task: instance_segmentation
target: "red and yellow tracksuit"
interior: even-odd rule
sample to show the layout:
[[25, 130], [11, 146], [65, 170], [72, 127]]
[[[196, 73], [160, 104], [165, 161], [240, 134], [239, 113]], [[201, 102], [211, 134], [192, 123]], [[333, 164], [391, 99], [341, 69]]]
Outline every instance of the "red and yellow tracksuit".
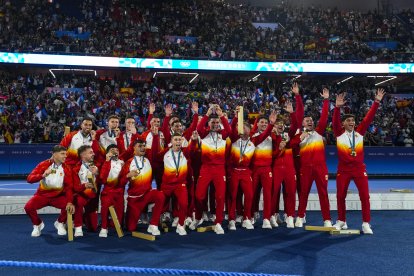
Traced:
[[201, 166], [200, 173], [196, 189], [196, 219], [200, 220], [202, 216], [204, 199], [206, 199], [208, 187], [211, 181], [213, 182], [215, 188], [216, 210], [216, 219], [215, 223], [221, 223], [223, 219], [226, 184], [225, 159], [226, 141], [225, 140], [231, 131], [230, 127], [227, 120], [224, 116], [220, 118], [224, 128], [217, 132], [213, 132], [205, 128], [205, 126], [210, 117], [204, 116], [198, 125], [197, 130], [202, 140], [201, 145]]
[[[66, 205], [73, 202], [72, 177], [72, 173], [71, 169], [68, 165], [64, 164], [57, 166], [50, 159], [39, 163], [33, 171], [28, 175], [27, 180], [28, 183], [35, 183], [40, 181], [39, 186], [35, 194], [26, 204], [24, 208], [26, 213], [30, 218], [33, 224], [34, 225], [38, 225], [42, 222], [37, 213], [38, 210], [47, 206], [52, 206], [61, 210], [60, 216], [58, 218], [59, 223], [65, 223], [67, 214], [66, 209]], [[43, 178], [44, 172], [49, 168], [54, 170], [54, 172]]]
[[[340, 108], [336, 107], [334, 110], [333, 119], [333, 129], [334, 133], [337, 138], [337, 146], [339, 162], [338, 161], [337, 182], [337, 194], [338, 216], [338, 220], [346, 221], [346, 204], [345, 202], [350, 181], [353, 180], [359, 192], [361, 202], [363, 222], [370, 222], [370, 200], [368, 182], [368, 176], [366, 171], [366, 167], [364, 163], [363, 137], [374, 117], [376, 112], [379, 107], [379, 103], [375, 102], [374, 103], [363, 120], [354, 131], [350, 132], [344, 130], [341, 124], [340, 113]], [[354, 145], [355, 154], [352, 154], [352, 145]]]
[[[325, 149], [323, 137], [327, 124], [329, 109], [329, 100], [325, 99], [323, 105], [320, 119], [317, 127], [312, 131], [308, 132], [309, 136], [300, 142], [299, 146], [300, 148], [300, 182], [301, 190], [299, 194], [299, 198], [298, 217], [303, 218], [305, 215], [309, 195], [313, 181], [315, 181], [317, 188], [323, 219], [324, 220], [331, 220], [330, 213], [330, 208], [327, 188], [328, 186], [328, 170], [326, 164], [325, 153]], [[302, 132], [296, 135], [301, 136]]]
[[124, 186], [120, 185], [119, 181], [120, 173], [124, 164], [124, 161], [117, 159], [119, 160], [113, 160], [105, 161], [101, 167], [100, 176], [103, 185], [103, 189], [100, 196], [101, 202], [101, 228], [106, 229], [108, 228], [108, 215], [110, 206], [114, 206], [120, 224], [123, 225], [124, 203]]
[[[155, 203], [152, 212], [152, 217], [150, 223], [152, 225], [158, 225], [165, 198], [163, 192], [153, 189], [151, 185], [152, 181], [152, 170], [150, 162], [148, 159], [142, 156], [134, 156], [134, 157], [125, 162], [120, 174], [120, 182], [121, 186], [125, 186], [129, 182], [127, 193], [128, 193], [127, 203], [126, 224], [128, 231], [135, 231], [137, 223], [141, 213], [149, 203]], [[135, 177], [127, 178], [127, 174], [134, 170], [139, 170], [139, 175]]]

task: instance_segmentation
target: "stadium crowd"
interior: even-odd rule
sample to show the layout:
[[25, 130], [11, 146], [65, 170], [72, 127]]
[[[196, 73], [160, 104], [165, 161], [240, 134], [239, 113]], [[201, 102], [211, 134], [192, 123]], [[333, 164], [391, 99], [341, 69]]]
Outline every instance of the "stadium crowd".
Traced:
[[[0, 50], [12, 52], [44, 52], [92, 54], [110, 56], [193, 58], [208, 58], [228, 60], [295, 60], [385, 62], [390, 61], [414, 61], [413, 33], [414, 27], [414, 15], [410, 10], [394, 14], [379, 14], [372, 11], [366, 12], [316, 8], [301, 8], [284, 5], [271, 8], [264, 8], [229, 4], [224, 1], [185, 0], [175, 1], [173, 7], [167, 1], [141, 1], [139, 5], [132, 1], [106, 0], [62, 1], [23, 0], [17, 1], [5, 0], [0, 10]], [[368, 42], [386, 42], [397, 42], [397, 49], [368, 47]], [[260, 23], [271, 23], [269, 29]]]
[[[179, 115], [185, 125], [189, 126], [191, 119], [191, 101], [199, 102], [199, 113], [204, 114], [212, 103], [216, 103], [223, 107], [223, 111], [229, 113], [239, 105], [244, 105], [246, 115], [250, 114], [251, 118], [260, 113], [270, 114], [271, 109], [282, 112], [286, 101], [292, 100], [291, 82], [262, 78], [255, 81], [222, 78], [210, 79], [199, 78], [196, 82], [189, 84], [187, 80], [177, 77], [157, 78], [144, 81], [140, 80], [99, 78], [90, 76], [58, 75], [56, 79], [49, 75], [27, 75], [18, 77], [2, 72], [0, 76], [0, 143], [30, 143], [57, 142], [61, 140], [65, 125], [77, 130], [83, 117], [93, 118], [97, 128], [106, 127], [106, 118], [112, 114], [119, 115], [122, 124], [127, 116], [134, 116], [137, 126], [137, 131], [141, 133], [145, 129], [150, 103], [156, 103], [156, 113], [164, 114], [164, 105], [173, 104], [174, 113]], [[365, 144], [375, 146], [413, 146], [414, 125], [412, 118], [414, 103], [412, 99], [397, 98], [389, 93], [384, 99], [378, 115], [371, 125], [365, 139]], [[373, 103], [372, 99], [375, 92], [373, 83], [349, 82], [341, 84], [327, 84], [320, 80], [303, 80], [301, 91], [303, 95], [306, 113], [318, 118], [320, 113], [321, 101], [318, 96], [320, 92], [320, 87], [327, 85], [332, 92], [348, 92], [346, 110], [357, 115], [356, 122], [361, 121], [364, 115]], [[328, 144], [336, 144], [330, 122], [325, 135]], [[393, 91], [393, 87], [388, 87], [387, 91]], [[334, 103], [331, 99], [331, 111]]]

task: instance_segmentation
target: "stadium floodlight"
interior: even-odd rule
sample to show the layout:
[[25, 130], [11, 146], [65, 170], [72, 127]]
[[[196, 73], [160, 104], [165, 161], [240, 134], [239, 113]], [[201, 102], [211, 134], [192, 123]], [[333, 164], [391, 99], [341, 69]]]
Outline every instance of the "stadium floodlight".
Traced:
[[387, 75], [388, 79], [375, 84], [375, 86], [377, 86], [386, 82], [393, 80], [397, 78], [396, 76], [388, 76]]
[[62, 69], [56, 68], [52, 68], [50, 69], [49, 70], [49, 71], [53, 77], [53, 78], [57, 78], [56, 77], [53, 71], [64, 71], [85, 72], [93, 72], [95, 77], [97, 76], [97, 71], [92, 69]]
[[255, 81], [256, 81], [259, 76], [261, 76], [261, 74], [259, 74], [255, 76], [248, 81], [248, 82]]
[[353, 78], [353, 76], [350, 76], [350, 77], [343, 79], [345, 80], [340, 81], [337, 83], [338, 85], [343, 83]]
[[196, 74], [189, 82], [190, 83], [192, 83], [199, 75], [200, 74]]

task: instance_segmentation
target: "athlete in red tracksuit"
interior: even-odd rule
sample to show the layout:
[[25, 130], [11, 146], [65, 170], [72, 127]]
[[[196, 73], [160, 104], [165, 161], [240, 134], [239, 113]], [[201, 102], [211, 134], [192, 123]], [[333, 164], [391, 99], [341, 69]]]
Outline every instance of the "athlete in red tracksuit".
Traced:
[[44, 224], [37, 214], [37, 210], [47, 206], [52, 206], [61, 210], [61, 214], [54, 224], [56, 229], [58, 230], [58, 235], [66, 235], [66, 230], [64, 226], [66, 219], [67, 210], [74, 214], [74, 211], [72, 185], [72, 174], [71, 169], [68, 165], [64, 164], [66, 157], [66, 148], [59, 146], [55, 146], [52, 150], [53, 154], [51, 159], [44, 161], [37, 165], [35, 169], [28, 175], [27, 180], [28, 183], [35, 183], [41, 181], [38, 189], [34, 196], [27, 202], [24, 208], [26, 213], [30, 218], [33, 224], [32, 237], [37, 237], [41, 235], [41, 231], [44, 227]]
[[[176, 232], [180, 235], [187, 235], [184, 224], [188, 208], [187, 176], [189, 169], [188, 161], [190, 154], [190, 150], [195, 150], [194, 141], [190, 142], [189, 146], [182, 148], [181, 146], [184, 139], [180, 133], [173, 133], [171, 140], [171, 149], [165, 149], [163, 153], [164, 172], [161, 189], [166, 198], [166, 203], [165, 208], [169, 208], [169, 199], [173, 195], [176, 199], [178, 210], [178, 219]], [[198, 136], [195, 132], [192, 139], [197, 140]]]
[[251, 221], [251, 216], [253, 192], [252, 175], [250, 168], [251, 162], [257, 145], [262, 143], [271, 133], [276, 117], [276, 113], [273, 112], [270, 117], [270, 122], [264, 132], [257, 136], [250, 138], [250, 125], [246, 123], [243, 128], [244, 133], [239, 136], [237, 127], [238, 119], [237, 114], [239, 111], [238, 109], [235, 116], [232, 121], [232, 125], [231, 142], [232, 142], [230, 155], [231, 173], [229, 192], [230, 207], [229, 210], [229, 230], [236, 230], [235, 220], [236, 216], [236, 203], [239, 187], [244, 194], [244, 210], [242, 227], [249, 229], [255, 229]]
[[120, 185], [124, 186], [129, 182], [127, 203], [126, 224], [128, 231], [135, 231], [137, 223], [141, 213], [150, 203], [154, 203], [154, 207], [152, 209], [152, 217], [147, 231], [154, 235], [161, 235], [158, 226], [165, 199], [164, 195], [162, 192], [152, 188], [152, 168], [149, 160], [145, 156], [146, 149], [145, 140], [138, 139], [133, 142], [134, 156], [125, 162], [120, 174]]
[[[171, 105], [167, 105], [165, 109], [166, 115], [163, 121], [163, 124], [161, 130], [163, 132], [165, 139], [165, 143], [169, 148], [171, 145], [171, 137], [174, 133], [178, 133], [182, 134], [183, 139], [181, 147], [184, 148], [188, 147], [192, 134], [196, 130], [199, 119], [198, 112], [198, 103], [193, 101], [191, 110], [194, 115], [192, 121], [191, 125], [183, 132], [183, 126], [178, 116], [172, 115], [172, 109]], [[187, 216], [189, 219], [186, 221], [189, 222], [193, 212], [195, 210], [194, 187], [193, 175], [191, 163], [191, 158], [187, 158], [188, 166], [188, 171], [186, 185], [187, 183], [188, 199], [188, 205]], [[173, 209], [173, 213], [174, 219], [173, 226], [175, 227], [178, 222], [178, 207], [175, 201], [174, 197], [172, 201]]]
[[[85, 216], [89, 213], [94, 213], [97, 219], [97, 209], [88, 209], [87, 206], [90, 206], [90, 202], [98, 195], [97, 186], [96, 182], [99, 175], [99, 168], [93, 163], [95, 154], [90, 146], [85, 145], [78, 148], [78, 154], [81, 160], [73, 168], [73, 188], [75, 193], [74, 200], [76, 211], [75, 209], [74, 221], [75, 231], [74, 236], [77, 237], [83, 236], [82, 225], [82, 216], [85, 207]], [[96, 224], [87, 225], [88, 229], [93, 232], [97, 230], [97, 221]]]
[[115, 115], [112, 115], [107, 118], [108, 129], [100, 129], [96, 131], [96, 135], [95, 139], [98, 141], [100, 150], [98, 154], [96, 154], [95, 158], [95, 162], [99, 169], [105, 161], [106, 157], [106, 150], [108, 146], [113, 144], [117, 145], [120, 151], [123, 147], [123, 141], [119, 127], [119, 117]]
[[337, 182], [337, 192], [338, 220], [334, 226], [338, 229], [347, 229], [346, 218], [346, 199], [348, 187], [351, 180], [353, 180], [359, 192], [361, 202], [363, 223], [362, 230], [365, 234], [374, 234], [369, 223], [371, 218], [370, 215], [370, 209], [368, 181], [368, 177], [364, 162], [363, 137], [373, 119], [381, 101], [385, 93], [383, 89], [378, 89], [375, 97], [375, 101], [363, 120], [355, 129], [355, 120], [353, 115], [349, 114], [344, 114], [341, 125], [340, 109], [345, 103], [344, 94], [338, 95], [336, 99], [336, 105], [333, 116], [333, 129], [334, 133], [337, 138], [338, 161]]
[[67, 157], [65, 161], [65, 165], [66, 164], [73, 167], [79, 162], [78, 150], [82, 145], [86, 145], [91, 146], [96, 154], [99, 152], [99, 144], [96, 139], [96, 131], [92, 130], [93, 123], [91, 119], [85, 118], [82, 122], [81, 126], [81, 130], [74, 131], [65, 136], [59, 144], [67, 149]]
[[[151, 163], [152, 168], [153, 172], [153, 176], [157, 184], [157, 189], [160, 190], [162, 181], [163, 169], [163, 163], [162, 159], [158, 154], [163, 151], [164, 147], [166, 146], [165, 142], [165, 138], [163, 132], [159, 131], [160, 123], [160, 118], [153, 115], [150, 121], [151, 129], [149, 129], [143, 133], [142, 133], [141, 137], [146, 143], [147, 151], [147, 155], [146, 155]], [[157, 139], [158, 143], [153, 144], [153, 139]], [[155, 145], [155, 147], [152, 146]]]
[[124, 203], [124, 186], [119, 184], [119, 179], [120, 173], [124, 164], [124, 161], [119, 159], [119, 151], [116, 144], [112, 144], [107, 147], [106, 161], [103, 164], [100, 171], [100, 178], [103, 185], [103, 189], [100, 196], [101, 202], [101, 230], [98, 237], [107, 237], [108, 231], [108, 223], [109, 207], [114, 206], [118, 219], [120, 224], [123, 225]]
[[[196, 190], [196, 215], [195, 219], [190, 226], [190, 229], [194, 229], [198, 226], [202, 216], [203, 208], [203, 204], [207, 194], [208, 186], [212, 180], [215, 187], [216, 210], [215, 233], [218, 234], [224, 234], [224, 231], [221, 225], [223, 219], [226, 183], [225, 160], [226, 139], [231, 131], [228, 122], [219, 106], [215, 105], [212, 105], [207, 112], [198, 125], [197, 130], [202, 140], [201, 147], [202, 151], [201, 156], [202, 164]], [[208, 120], [209, 122], [209, 129], [204, 128]], [[220, 120], [223, 125], [224, 129], [220, 129]], [[216, 115], [211, 115], [212, 113], [216, 113]]]
[[119, 151], [120, 155], [124, 153], [129, 147], [133, 142], [135, 140], [139, 138], [139, 134], [137, 132], [135, 125], [135, 119], [132, 117], [127, 117], [125, 120], [125, 131], [121, 132], [120, 135], [119, 140], [117, 140], [117, 144]]
[[[92, 130], [93, 123], [90, 118], [84, 118], [81, 125], [81, 130], [72, 132], [65, 136], [61, 141], [60, 145], [67, 148], [67, 157], [64, 163], [68, 165], [72, 168], [80, 161], [78, 154], [78, 149], [84, 145], [91, 146], [95, 154], [95, 155], [99, 155], [100, 150], [98, 141], [96, 139], [96, 131]], [[85, 214], [84, 219], [89, 231], [96, 231], [98, 224], [97, 206], [97, 201], [92, 200], [89, 204], [85, 206]]]
[[[258, 215], [261, 186], [263, 189], [263, 223], [262, 228], [266, 228], [271, 229], [272, 227], [278, 227], [274, 216], [272, 216], [272, 200], [273, 186], [272, 163], [272, 136], [268, 135], [264, 141], [256, 146], [251, 165], [252, 170], [253, 190], [253, 194], [252, 213]], [[255, 125], [258, 131], [251, 136], [253, 140], [263, 133], [269, 125], [269, 119], [262, 115], [257, 118]]]
[[328, 170], [326, 164], [325, 153], [325, 149], [323, 137], [328, 122], [329, 104], [329, 90], [324, 88], [321, 95], [324, 99], [320, 120], [316, 128], [314, 127], [314, 123], [311, 117], [307, 116], [306, 115], [302, 123], [303, 131], [301, 130], [299, 134], [301, 141], [299, 145], [300, 149], [300, 164], [301, 162], [300, 172], [301, 190], [299, 194], [299, 199], [298, 216], [295, 225], [297, 227], [303, 227], [304, 219], [310, 191], [313, 181], [315, 181], [317, 187], [321, 209], [325, 227], [332, 227], [330, 213], [329, 201], [327, 188], [328, 186]]
[[[283, 182], [286, 194], [285, 203], [286, 223], [288, 228], [294, 228], [294, 223], [293, 218], [295, 214], [296, 192], [296, 172], [294, 166], [292, 148], [298, 145], [300, 141], [299, 137], [294, 135], [295, 129], [290, 129], [289, 134], [284, 133], [284, 127], [285, 129], [283, 118], [279, 118], [276, 122], [276, 135], [273, 134], [273, 158], [274, 156], [273, 169], [273, 213], [278, 213], [279, 207], [280, 193], [279, 193], [282, 182]], [[290, 114], [291, 124], [296, 124], [291, 122], [296, 119], [291, 103], [289, 103], [286, 109]]]

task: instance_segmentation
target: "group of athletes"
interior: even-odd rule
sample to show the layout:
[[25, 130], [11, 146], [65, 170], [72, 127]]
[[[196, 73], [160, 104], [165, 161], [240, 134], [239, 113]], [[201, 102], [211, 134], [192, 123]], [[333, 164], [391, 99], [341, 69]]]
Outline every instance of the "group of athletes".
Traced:
[[[59, 235], [66, 235], [66, 221], [68, 212], [74, 215], [74, 237], [83, 236], [83, 226], [95, 233], [98, 229], [98, 209], [100, 201], [100, 228], [99, 237], [107, 237], [109, 228], [114, 224], [109, 218], [109, 207], [114, 206], [119, 221], [127, 231], [135, 231], [140, 218], [145, 221], [148, 216], [148, 205], [152, 203], [151, 217], [147, 231], [153, 235], [160, 235], [159, 224], [169, 218], [179, 235], [187, 235], [186, 228], [194, 230], [209, 218], [205, 214], [210, 211], [216, 234], [224, 234], [222, 223], [227, 209], [229, 231], [235, 231], [240, 222], [242, 228], [253, 229], [258, 221], [260, 197], [263, 193], [263, 218], [261, 227], [268, 229], [276, 228], [284, 222], [288, 228], [302, 227], [306, 220], [306, 209], [312, 184], [316, 183], [324, 226], [347, 230], [345, 201], [350, 181], [354, 181], [359, 192], [362, 210], [362, 232], [371, 235], [368, 178], [364, 162], [363, 137], [373, 119], [385, 92], [378, 88], [372, 107], [357, 127], [353, 114], [341, 114], [341, 108], [346, 103], [345, 94], [337, 94], [332, 117], [333, 132], [336, 137], [339, 163], [336, 180], [338, 219], [332, 226], [328, 193], [328, 173], [325, 156], [324, 132], [327, 126], [330, 109], [329, 90], [324, 88], [320, 95], [323, 99], [320, 118], [316, 126], [312, 117], [306, 116], [298, 84], [293, 84], [292, 89], [295, 100], [295, 111], [292, 103], [288, 101], [284, 107], [290, 118], [289, 130], [284, 126], [287, 118], [272, 111], [269, 116], [259, 115], [253, 126], [243, 123], [243, 131], [238, 130], [239, 107], [231, 114], [225, 114], [218, 105], [212, 104], [204, 116], [198, 114], [198, 103], [192, 103], [192, 123], [185, 131], [179, 117], [174, 114], [171, 104], [165, 107], [165, 116], [162, 123], [155, 113], [155, 104], [150, 104], [147, 130], [141, 134], [137, 133], [133, 116], [125, 118], [125, 131], [120, 131], [120, 117], [113, 115], [108, 117], [106, 129], [93, 130], [93, 119], [83, 118], [80, 129], [65, 135], [60, 144], [53, 147], [51, 158], [40, 163], [26, 178], [29, 183], [39, 183], [39, 189], [24, 207], [33, 224], [32, 237], [40, 237], [44, 224], [37, 214], [38, 210], [46, 206], [53, 206], [62, 210], [54, 225]], [[279, 216], [279, 205], [281, 193], [284, 201], [284, 216]], [[300, 203], [296, 212], [296, 192]], [[125, 214], [125, 188], [127, 193]], [[227, 117], [232, 117], [230, 126]], [[156, 188], [152, 186], [154, 180]]]

